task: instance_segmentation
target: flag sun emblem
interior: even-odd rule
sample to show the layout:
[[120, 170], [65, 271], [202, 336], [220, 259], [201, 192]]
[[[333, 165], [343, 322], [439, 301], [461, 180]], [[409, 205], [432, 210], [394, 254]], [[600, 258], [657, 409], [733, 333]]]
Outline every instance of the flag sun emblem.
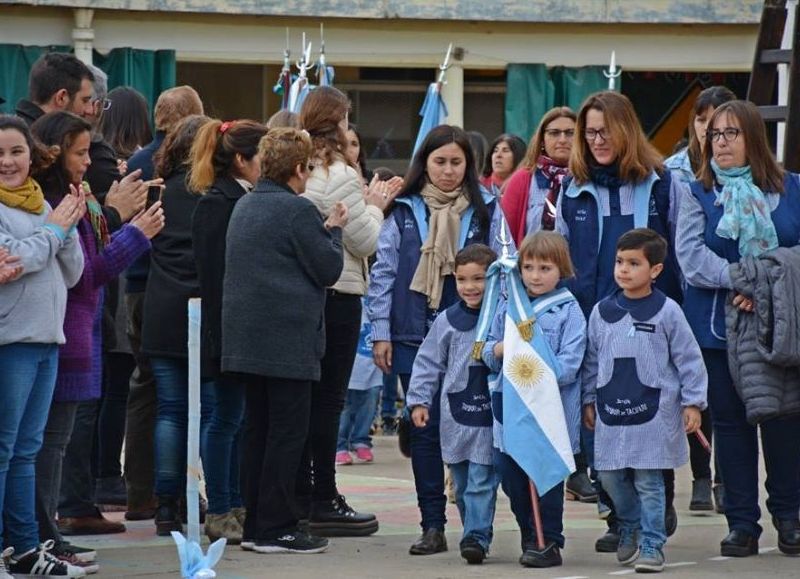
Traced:
[[508, 376], [513, 382], [522, 387], [532, 387], [544, 376], [545, 372], [542, 363], [532, 355], [528, 354], [517, 354], [511, 358], [505, 370]]

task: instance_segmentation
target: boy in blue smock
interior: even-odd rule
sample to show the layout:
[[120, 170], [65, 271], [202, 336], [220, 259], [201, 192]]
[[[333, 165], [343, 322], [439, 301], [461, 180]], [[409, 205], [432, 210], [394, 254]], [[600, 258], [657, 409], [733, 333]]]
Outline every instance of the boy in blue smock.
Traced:
[[426, 426], [430, 418], [429, 410], [441, 387], [440, 430], [442, 459], [449, 466], [455, 486], [456, 500], [463, 526], [463, 535], [460, 545], [461, 556], [470, 564], [480, 564], [485, 559], [492, 539], [496, 497], [498, 482], [493, 466], [492, 447], [492, 414], [488, 386], [488, 368], [472, 357], [477, 325], [484, 293], [487, 268], [498, 258], [494, 251], [482, 244], [472, 244], [459, 251], [455, 258], [455, 282], [460, 301], [438, 315], [422, 344], [415, 359], [406, 400], [414, 425], [419, 428]]
[[588, 342], [582, 376], [585, 426], [595, 430], [595, 465], [604, 488], [614, 503], [620, 531], [617, 559], [623, 565], [634, 564], [637, 572], [660, 572], [664, 566], [663, 546], [666, 540], [663, 469], [678, 468], [689, 460], [685, 433], [693, 433], [700, 427], [702, 410], [706, 408], [707, 374], [699, 347], [679, 305], [652, 286], [662, 269], [667, 252], [667, 242], [651, 228], [632, 229], [620, 237], [617, 244], [614, 277], [620, 289], [593, 307], [588, 326]]

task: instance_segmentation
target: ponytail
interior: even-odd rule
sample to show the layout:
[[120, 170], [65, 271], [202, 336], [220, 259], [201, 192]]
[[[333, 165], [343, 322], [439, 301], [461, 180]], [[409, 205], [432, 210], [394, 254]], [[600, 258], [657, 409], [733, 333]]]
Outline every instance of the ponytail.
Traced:
[[196, 136], [190, 152], [190, 162], [191, 168], [187, 179], [188, 189], [199, 194], [203, 194], [212, 186], [216, 175], [213, 160], [218, 143], [222, 136], [219, 129], [222, 125], [222, 121], [214, 119], [201, 126]]

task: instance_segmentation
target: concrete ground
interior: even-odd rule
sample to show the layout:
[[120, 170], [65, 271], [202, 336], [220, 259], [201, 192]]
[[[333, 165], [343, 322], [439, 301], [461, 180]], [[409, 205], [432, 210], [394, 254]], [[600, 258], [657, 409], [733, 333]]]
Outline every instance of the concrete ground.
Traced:
[[[594, 542], [606, 526], [597, 518], [595, 505], [567, 502], [565, 513], [566, 550], [562, 551], [564, 565], [559, 568], [543, 570], [525, 569], [518, 564], [519, 536], [506, 499], [500, 491], [491, 556], [483, 566], [467, 566], [459, 556], [460, 521], [454, 505], [448, 505], [448, 552], [426, 557], [408, 556], [408, 548], [418, 534], [418, 515], [410, 463], [397, 452], [395, 437], [376, 437], [375, 463], [342, 467], [338, 478], [340, 490], [356, 509], [377, 513], [381, 527], [372, 537], [332, 539], [327, 553], [314, 555], [262, 555], [244, 552], [237, 546], [229, 546], [216, 569], [218, 577], [228, 579], [270, 577], [325, 578], [352, 577], [406, 578], [531, 577], [553, 579], [592, 579], [634, 574], [634, 570], [618, 566], [614, 554], [596, 554], [593, 549]], [[665, 549], [667, 561], [666, 576], [677, 578], [800, 578], [800, 558], [787, 557], [778, 552], [776, 534], [766, 518], [762, 523], [766, 529], [761, 539], [761, 556], [744, 559], [730, 559], [719, 556], [719, 542], [727, 533], [725, 518], [719, 515], [696, 515], [688, 511], [691, 475], [687, 467], [677, 473], [677, 495], [675, 503], [679, 513], [679, 527]], [[171, 538], [156, 538], [152, 521], [127, 523], [128, 532], [118, 535], [73, 538], [75, 544], [97, 547], [101, 569], [97, 577], [180, 577], [177, 553]], [[121, 513], [111, 513], [109, 517], [121, 519]]]

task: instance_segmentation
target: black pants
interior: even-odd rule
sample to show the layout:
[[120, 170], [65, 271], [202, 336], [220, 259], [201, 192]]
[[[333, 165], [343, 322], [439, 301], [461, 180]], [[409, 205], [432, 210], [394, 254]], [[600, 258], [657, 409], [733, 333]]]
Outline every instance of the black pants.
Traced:
[[153, 499], [154, 487], [154, 440], [156, 409], [156, 387], [149, 361], [141, 352], [141, 338], [144, 292], [128, 293], [125, 298], [128, 317], [127, 333], [136, 363], [134, 371], [130, 378], [125, 431], [125, 464], [124, 473], [127, 489], [129, 510], [137, 510], [149, 505]]
[[312, 384], [311, 405], [311, 424], [305, 451], [297, 482], [297, 496], [306, 507], [311, 501], [329, 501], [338, 495], [335, 478], [335, 458], [340, 417], [345, 403], [347, 389], [356, 353], [361, 322], [361, 300], [359, 296], [329, 292], [325, 310], [326, 348], [321, 364], [321, 380]]
[[134, 358], [131, 354], [120, 352], [106, 352], [103, 356], [103, 390], [97, 422], [97, 428], [95, 448], [95, 458], [93, 472], [97, 478], [121, 477], [121, 466], [120, 459], [126, 424], [126, 412], [130, 379], [136, 366]]
[[247, 513], [244, 529], [244, 537], [256, 540], [267, 540], [277, 538], [296, 529], [299, 517], [295, 496], [296, 477], [302, 457], [309, 425], [311, 401], [311, 382], [260, 376], [248, 376], [246, 382], [246, 406], [242, 462], [248, 465], [245, 470], [244, 503]]
[[59, 517], [85, 517], [94, 515], [96, 511], [94, 500], [95, 480], [92, 474], [92, 459], [94, 438], [99, 404], [99, 400], [90, 400], [79, 403], [72, 433], [64, 458], [61, 483], [61, 491], [58, 508]]

